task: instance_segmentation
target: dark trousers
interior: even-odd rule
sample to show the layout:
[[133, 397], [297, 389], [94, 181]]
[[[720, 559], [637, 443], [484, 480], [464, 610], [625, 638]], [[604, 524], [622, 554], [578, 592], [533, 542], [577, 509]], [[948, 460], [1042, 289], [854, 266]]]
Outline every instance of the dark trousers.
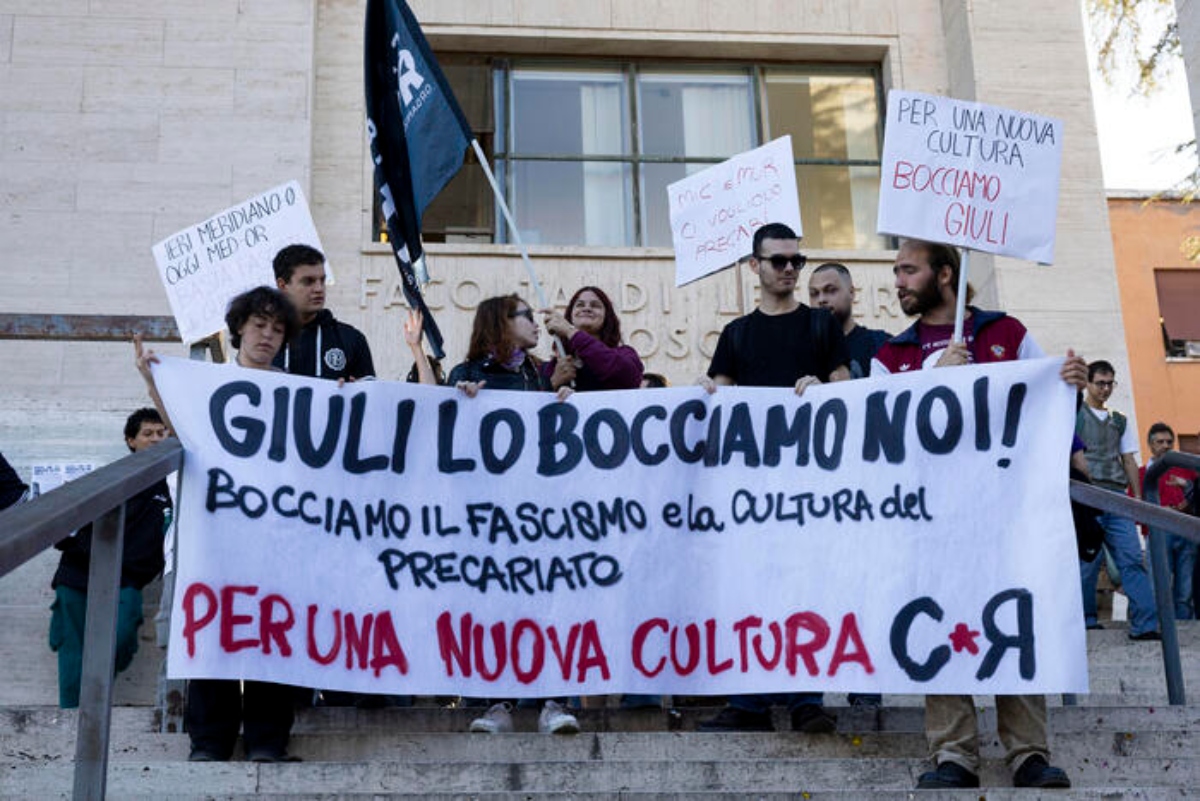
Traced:
[[198, 679], [188, 683], [185, 723], [194, 750], [205, 751], [221, 759], [228, 759], [232, 754], [239, 731], [242, 727], [246, 753], [263, 751], [278, 755], [285, 754], [294, 717], [293, 706], [293, 688], [287, 685], [253, 681]]
[[[49, 634], [49, 648], [57, 654], [59, 673], [59, 705], [65, 709], [78, 707], [81, 689], [83, 647], [86, 621], [86, 591], [60, 585], [55, 590]], [[129, 667], [138, 649], [138, 632], [143, 620], [143, 595], [140, 589], [124, 586], [119, 592], [116, 634], [115, 671], [119, 673]]]
[[1200, 618], [1200, 558], [1197, 559], [1194, 565], [1192, 591], [1193, 589], [1193, 608], [1198, 618]]
[[823, 693], [780, 693], [745, 695], [732, 696], [728, 697], [728, 706], [754, 713], [769, 713], [771, 705], [785, 705], [790, 712], [801, 706], [816, 704], [820, 706], [823, 702]]

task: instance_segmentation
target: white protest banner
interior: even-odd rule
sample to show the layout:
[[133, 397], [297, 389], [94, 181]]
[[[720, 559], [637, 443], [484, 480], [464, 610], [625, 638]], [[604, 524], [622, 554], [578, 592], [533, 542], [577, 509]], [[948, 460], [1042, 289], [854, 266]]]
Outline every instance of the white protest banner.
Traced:
[[784, 222], [802, 236], [800, 209], [790, 135], [783, 137], [698, 172], [668, 186], [669, 211], [676, 262], [676, 286], [681, 286], [729, 266], [750, 253], [754, 230], [769, 222]]
[[257, 679], [351, 691], [496, 697], [623, 693], [730, 694], [804, 690], [960, 693], [1081, 692], [1088, 688], [1080, 587], [1065, 468], [1073, 430], [1074, 392], [1058, 378], [1061, 358], [934, 370], [810, 387], [801, 399], [786, 389], [738, 388], [580, 393], [561, 403], [547, 394], [485, 391], [473, 400], [451, 389], [387, 382], [347, 385], [180, 359], [164, 359], [154, 374], [185, 453], [169, 665], [170, 676]]
[[1048, 264], [1053, 262], [1063, 129], [1059, 120], [993, 106], [913, 92], [891, 90], [888, 97], [877, 231], [881, 233], [953, 244], [963, 248], [1022, 258]]
[[[290, 244], [307, 244], [324, 251], [299, 182], [292, 181], [262, 193], [160, 241], [151, 249], [184, 343], [200, 340], [223, 329], [224, 317], [229, 301], [240, 293], [261, 285], [276, 286], [271, 260], [279, 250]], [[327, 262], [326, 274], [331, 277], [331, 270]]]

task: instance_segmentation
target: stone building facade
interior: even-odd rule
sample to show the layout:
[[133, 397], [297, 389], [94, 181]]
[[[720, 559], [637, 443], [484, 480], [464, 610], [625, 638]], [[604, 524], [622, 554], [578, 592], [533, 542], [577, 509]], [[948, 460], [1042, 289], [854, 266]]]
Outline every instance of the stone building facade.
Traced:
[[[1049, 353], [1075, 348], [1128, 364], [1088, 78], [1081, 10], [1076, 3], [982, 0], [848, 0], [831, 4], [782, 0], [414, 0], [411, 4], [501, 174], [551, 304], [561, 304], [582, 283], [598, 283], [615, 297], [627, 335], [651, 369], [688, 384], [704, 370], [721, 327], [754, 303], [754, 281], [730, 270], [677, 290], [672, 252], [663, 239], [657, 186], [738, 144], [758, 144], [785, 130], [795, 135], [807, 249], [812, 259], [845, 261], [861, 289], [857, 313], [865, 324], [897, 331], [906, 325], [890, 285], [894, 242], [874, 234], [871, 184], [877, 185], [882, 101], [891, 86], [971, 99], [1061, 118], [1066, 132], [1054, 267], [983, 256], [972, 259], [972, 277], [984, 305], [998, 304], [1024, 319]], [[410, 366], [400, 331], [404, 311], [391, 249], [376, 236], [363, 115], [363, 0], [47, 0], [34, 4], [0, 1], [0, 252], [4, 261], [0, 315], [47, 314], [165, 315], [170, 311], [149, 250], [153, 243], [242, 199], [294, 178], [303, 184], [337, 280], [328, 300], [336, 313], [368, 334], [381, 378], [401, 378]], [[35, 462], [83, 460], [104, 463], [122, 454], [119, 432], [124, 415], [146, 400], [126, 343], [0, 339], [0, 448], [22, 471]], [[428, 220], [429, 302], [444, 330], [451, 363], [465, 352], [474, 305], [483, 297], [515, 290], [532, 298], [519, 257], [474, 176], [463, 178]], [[182, 344], [163, 344], [159, 352], [185, 355]]]
[[1200, 454], [1200, 303], [1200, 267], [1189, 257], [1200, 235], [1200, 205], [1174, 197], [1152, 197], [1144, 193], [1110, 193], [1108, 201], [1122, 306], [1126, 311], [1126, 341], [1130, 362], [1129, 374], [1117, 377], [1129, 384], [1134, 399], [1143, 464], [1149, 457], [1148, 430], [1156, 422], [1164, 422], [1174, 428], [1178, 449]]

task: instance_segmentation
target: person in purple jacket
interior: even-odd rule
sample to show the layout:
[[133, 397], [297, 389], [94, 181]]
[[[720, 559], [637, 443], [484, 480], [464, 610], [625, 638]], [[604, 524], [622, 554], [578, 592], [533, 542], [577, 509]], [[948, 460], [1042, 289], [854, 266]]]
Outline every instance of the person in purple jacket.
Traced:
[[544, 368], [550, 374], [552, 387], [557, 390], [564, 386], [571, 386], [577, 391], [636, 389], [640, 387], [644, 368], [636, 351], [621, 341], [620, 321], [607, 294], [598, 287], [586, 286], [576, 292], [569, 301], [565, 315], [553, 310], [543, 310], [545, 327], [550, 334], [559, 338], [565, 347], [567, 358], [554, 358]]
[[[543, 310], [545, 326], [548, 332], [561, 340], [567, 353], [567, 358], [556, 358], [543, 367], [550, 373], [552, 387], [557, 391], [564, 386], [571, 386], [577, 391], [640, 389], [644, 368], [640, 358], [634, 349], [621, 341], [620, 322], [609, 296], [597, 286], [585, 286], [574, 293], [568, 304], [565, 316], [553, 310]], [[661, 707], [661, 695], [625, 695], [621, 701], [624, 708], [648, 708]], [[601, 695], [583, 698], [583, 705], [601, 707], [605, 704]]]

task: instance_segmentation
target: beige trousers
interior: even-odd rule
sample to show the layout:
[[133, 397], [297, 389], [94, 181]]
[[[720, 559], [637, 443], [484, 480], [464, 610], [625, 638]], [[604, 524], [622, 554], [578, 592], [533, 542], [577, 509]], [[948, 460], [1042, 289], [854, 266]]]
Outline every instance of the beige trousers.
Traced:
[[[980, 772], [978, 725], [973, 697], [968, 695], [930, 695], [925, 698], [925, 728], [932, 758], [936, 764], [946, 761], [952, 762], [974, 773]], [[1046, 703], [1044, 695], [996, 696], [998, 736], [1006, 752], [1005, 759], [1011, 770], [1016, 771], [1029, 756], [1039, 754], [1049, 761]]]

